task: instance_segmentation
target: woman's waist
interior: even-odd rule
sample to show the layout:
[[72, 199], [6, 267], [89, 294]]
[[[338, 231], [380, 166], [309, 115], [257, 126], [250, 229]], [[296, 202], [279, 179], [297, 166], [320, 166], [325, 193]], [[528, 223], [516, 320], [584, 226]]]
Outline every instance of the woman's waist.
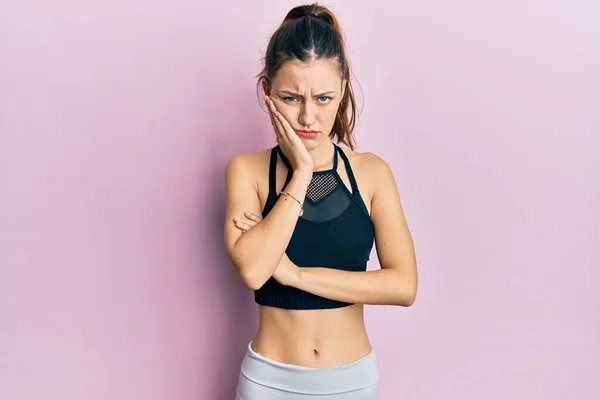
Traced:
[[290, 393], [301, 394], [303, 398], [309, 395], [329, 395], [344, 394], [374, 387], [377, 383], [379, 376], [375, 355], [372, 350], [362, 357], [351, 362], [341, 363], [335, 366], [305, 366], [274, 360], [254, 350], [255, 343], [250, 343], [241, 366], [241, 372], [245, 378], [262, 386]]
[[342, 365], [358, 360], [366, 355], [372, 350], [365, 327], [363, 309], [363, 305], [352, 305], [347, 307], [322, 310], [287, 310], [264, 306], [260, 306], [260, 323], [257, 335], [253, 342], [253, 349], [264, 356], [276, 361], [307, 367], [329, 367]]

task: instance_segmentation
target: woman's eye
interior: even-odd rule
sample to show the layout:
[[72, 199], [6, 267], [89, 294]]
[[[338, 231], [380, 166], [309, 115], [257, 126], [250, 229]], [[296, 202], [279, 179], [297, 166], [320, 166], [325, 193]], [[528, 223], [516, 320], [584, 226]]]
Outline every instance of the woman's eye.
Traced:
[[[327, 96], [322, 96], [317, 98], [319, 103], [323, 104], [328, 103], [331, 99], [331, 97]], [[297, 102], [299, 101], [298, 97], [292, 96], [286, 96], [288, 97], [283, 97], [283, 100], [287, 102]]]

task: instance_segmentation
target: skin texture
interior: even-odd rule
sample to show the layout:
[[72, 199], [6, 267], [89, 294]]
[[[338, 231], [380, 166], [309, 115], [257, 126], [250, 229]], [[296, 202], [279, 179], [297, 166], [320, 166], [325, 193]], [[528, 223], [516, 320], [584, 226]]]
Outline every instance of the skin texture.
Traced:
[[[268, 195], [268, 172], [270, 149], [256, 153], [239, 154], [230, 160], [226, 169], [227, 211], [225, 226], [226, 248], [241, 279], [249, 288], [256, 289], [272, 276], [282, 284], [292, 286], [324, 297], [357, 304], [347, 307], [330, 310], [287, 310], [259, 306], [259, 329], [252, 345], [254, 351], [277, 361], [309, 367], [327, 367], [341, 365], [358, 360], [372, 350], [364, 325], [363, 304], [380, 304], [410, 306], [415, 301], [417, 289], [417, 268], [413, 243], [405, 218], [394, 177], [386, 162], [372, 153], [359, 153], [344, 148], [355, 174], [358, 186], [375, 228], [375, 246], [382, 269], [365, 272], [348, 272], [319, 267], [301, 268], [292, 263], [284, 253], [297, 221], [300, 205], [294, 200], [282, 195], [273, 209], [263, 220], [260, 216]], [[302, 203], [313, 172], [333, 167], [333, 145], [328, 135], [333, 125], [344, 87], [335, 60], [321, 60], [308, 63], [288, 62], [279, 70], [270, 87], [265, 85], [265, 103], [269, 110], [277, 140], [295, 172], [286, 190]], [[277, 190], [281, 189], [288, 171], [279, 159], [277, 170]], [[296, 130], [313, 130], [319, 132], [315, 138], [305, 139], [296, 134]], [[344, 167], [337, 170], [348, 189], [350, 185]]]

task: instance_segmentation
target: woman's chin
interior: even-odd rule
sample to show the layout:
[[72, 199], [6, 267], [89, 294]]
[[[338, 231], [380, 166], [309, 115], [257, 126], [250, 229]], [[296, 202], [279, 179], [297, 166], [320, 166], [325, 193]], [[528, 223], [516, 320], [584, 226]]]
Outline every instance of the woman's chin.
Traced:
[[319, 146], [320, 142], [315, 140], [316, 139], [302, 139], [302, 142], [306, 148], [306, 149], [310, 151], [315, 149]]
[[302, 142], [308, 150], [312, 150], [317, 148], [323, 143], [324, 139], [323, 135], [320, 133], [317, 137], [308, 139], [306, 138], [300, 137], [300, 138]]

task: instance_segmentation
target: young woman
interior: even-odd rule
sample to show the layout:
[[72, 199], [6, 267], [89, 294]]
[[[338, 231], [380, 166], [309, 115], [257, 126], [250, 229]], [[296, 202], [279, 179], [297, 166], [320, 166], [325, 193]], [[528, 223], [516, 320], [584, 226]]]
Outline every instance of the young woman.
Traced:
[[[226, 169], [227, 214], [225, 229], [226, 248], [242, 282], [254, 291], [260, 317], [258, 333], [248, 347], [241, 369], [236, 398], [240, 400], [287, 400], [317, 398], [324, 400], [378, 399], [378, 370], [363, 319], [363, 304], [411, 305], [416, 300], [417, 272], [413, 243], [406, 223], [394, 177], [386, 162], [374, 154], [355, 152], [353, 134], [356, 109], [343, 37], [336, 18], [327, 8], [315, 4], [295, 7], [288, 14], [269, 42], [263, 72], [258, 76], [277, 139], [276, 147], [256, 153], [240, 154], [230, 160]], [[374, 241], [381, 268], [375, 271], [365, 271]]]

